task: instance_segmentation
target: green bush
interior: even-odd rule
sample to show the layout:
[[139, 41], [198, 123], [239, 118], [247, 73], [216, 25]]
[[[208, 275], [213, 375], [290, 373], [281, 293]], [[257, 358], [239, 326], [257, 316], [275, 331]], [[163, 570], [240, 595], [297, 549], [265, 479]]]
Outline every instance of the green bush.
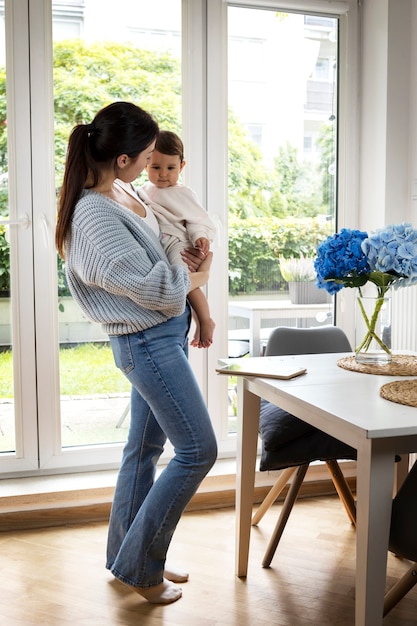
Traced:
[[332, 231], [332, 222], [321, 223], [317, 218], [282, 218], [270, 217], [241, 219], [232, 215], [229, 219], [229, 294], [234, 295], [241, 293], [253, 293], [257, 291], [278, 291], [284, 289], [285, 283], [280, 271], [278, 257], [284, 258], [305, 256], [314, 257], [318, 246]]
[[6, 238], [6, 227], [0, 224], [0, 296], [3, 291], [3, 294], [7, 293], [8, 295], [10, 288], [10, 267], [9, 248], [9, 244]]
[[[229, 219], [229, 294], [235, 295], [260, 291], [279, 291], [284, 289], [286, 284], [281, 274], [278, 257], [285, 257], [315, 256], [317, 247], [332, 231], [332, 222], [322, 224], [315, 218], [288, 218], [262, 217], [242, 219], [233, 215]], [[9, 245], [5, 237], [5, 228], [0, 226], [0, 293], [10, 290], [9, 267]], [[64, 264], [58, 257], [58, 296], [70, 295], [65, 279]]]

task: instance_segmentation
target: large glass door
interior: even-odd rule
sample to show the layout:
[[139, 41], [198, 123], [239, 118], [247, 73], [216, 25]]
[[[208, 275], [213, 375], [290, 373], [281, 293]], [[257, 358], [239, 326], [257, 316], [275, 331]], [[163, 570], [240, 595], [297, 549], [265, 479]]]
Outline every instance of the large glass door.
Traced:
[[22, 32], [28, 31], [28, 14], [26, 2], [13, 2], [7, 0], [0, 4], [0, 220], [0, 470], [5, 473], [17, 470], [30, 472], [38, 468], [35, 344], [33, 301], [33, 215], [32, 211], [30, 153], [26, 147], [30, 145], [29, 80], [28, 36], [19, 37], [17, 24]]
[[[135, 102], [153, 114], [162, 128], [168, 128], [181, 134], [181, 0], [165, 0], [156, 6], [143, 1], [122, 0], [115, 14], [113, 5], [90, 0], [76, 3], [52, 2], [53, 65], [54, 79], [55, 187], [59, 189], [62, 178], [66, 142], [73, 126], [79, 122], [89, 122], [100, 108], [116, 100], [127, 100]], [[60, 393], [60, 429], [56, 434], [60, 441], [61, 450], [56, 462], [61, 464], [65, 458], [71, 464], [74, 458], [85, 459], [85, 464], [113, 462], [119, 458], [122, 445], [126, 438], [130, 419], [130, 385], [123, 375], [116, 369], [107, 337], [100, 326], [89, 321], [71, 297], [65, 281], [64, 263], [58, 258], [58, 310]], [[67, 97], [70, 84], [72, 97]]]
[[338, 19], [318, 14], [292, 13], [288, 2], [288, 12], [232, 6], [228, 10], [228, 62], [229, 158], [228, 206], [229, 216], [229, 340], [238, 352], [244, 350], [246, 340], [248, 350], [254, 357], [261, 354], [271, 328], [275, 326], [316, 326], [333, 322], [332, 303], [326, 291], [317, 289], [313, 264], [318, 244], [334, 231], [336, 215], [338, 94], [337, 84], [338, 42]]
[[[65, 143], [73, 126], [79, 122], [89, 122], [99, 109], [113, 101], [123, 99], [135, 102], [153, 114], [162, 128], [168, 128], [181, 134], [181, 1], [166, 0], [155, 5], [144, 1], [122, 0], [116, 13], [111, 3], [99, 3], [95, 0], [85, 0], [66, 7], [64, 3], [52, 3], [53, 22], [55, 128], [55, 155], [56, 189], [60, 187], [65, 156]], [[63, 449], [85, 446], [122, 443], [126, 438], [129, 421], [129, 384], [125, 377], [116, 369], [107, 337], [98, 325], [88, 321], [70, 295], [65, 280], [64, 263], [58, 259], [59, 322], [61, 413], [61, 440]], [[68, 98], [68, 86], [71, 85], [72, 97]], [[83, 375], [87, 366], [88, 375]]]
[[[337, 96], [341, 67], [355, 67], [352, 62], [339, 63], [338, 40], [345, 15], [329, 17], [327, 1], [317, 0], [313, 6], [323, 8], [324, 15], [298, 12], [304, 7], [308, 11], [309, 2], [287, 0], [274, 10], [259, 9], [259, 1], [226, 3], [222, 0], [165, 0], [156, 4], [140, 0], [120, 0], [115, 13], [114, 4], [95, 0], [0, 0], [0, 151], [0, 291], [8, 279], [5, 313], [0, 315], [0, 470], [3, 476], [11, 472], [53, 472], [117, 466], [129, 421], [129, 398], [127, 385], [114, 366], [105, 336], [85, 319], [69, 296], [55, 249], [56, 193], [59, 188], [69, 131], [77, 121], [89, 121], [98, 109], [114, 99], [133, 99], [154, 114], [161, 127], [181, 132], [186, 148], [185, 183], [193, 187], [218, 227], [211, 278], [207, 291], [216, 328], [214, 345], [208, 350], [190, 350], [190, 360], [206, 397], [219, 442], [220, 456], [234, 455], [235, 406], [234, 387], [214, 373], [220, 357], [228, 356], [230, 345], [236, 338], [250, 346], [250, 322], [231, 311], [241, 301], [270, 300], [274, 306], [285, 300], [291, 323], [305, 323], [306, 314], [297, 321], [286, 280], [281, 280], [279, 256], [310, 254], [312, 241], [334, 227], [337, 185], [336, 136], [347, 144], [349, 125], [339, 126]], [[333, 309], [331, 303], [323, 303], [314, 312], [313, 323], [330, 323]], [[288, 225], [290, 220], [314, 220], [315, 227], [302, 232]], [[347, 109], [351, 90], [341, 83], [342, 105]], [[258, 314], [258, 341], [266, 326]], [[334, 4], [343, 12], [354, 1]], [[239, 246], [247, 250], [239, 257]], [[349, 50], [345, 39], [342, 50]]]
[[2, 107], [0, 125], [0, 143], [2, 155], [0, 162], [0, 344], [1, 348], [0, 357], [0, 400], [1, 404], [0, 413], [0, 452], [9, 454], [16, 452], [16, 432], [14, 416], [13, 356], [11, 334], [11, 311], [10, 296], [11, 292], [10, 277], [10, 229], [13, 224], [10, 218], [8, 180], [7, 147], [6, 123], [7, 117], [6, 84], [6, 52], [5, 29], [5, 12], [4, 1], [0, 5], [0, 65], [3, 69], [0, 78], [1, 84], [0, 88]]
[[115, 467], [119, 461], [129, 422], [129, 386], [115, 367], [106, 337], [98, 326], [90, 324], [69, 296], [64, 279], [64, 268], [57, 258], [54, 241], [56, 214], [56, 193], [59, 188], [69, 131], [79, 121], [90, 120], [100, 107], [116, 99], [133, 100], [154, 114], [161, 126], [181, 132], [181, 0], [165, 0], [156, 7], [144, 1], [120, 0], [116, 15], [113, 5], [95, 0], [63, 1], [37, 0], [7, 0], [0, 4], [0, 89], [8, 101], [0, 100], [0, 279], [4, 275], [5, 304], [0, 319], [0, 370], [2, 382], [0, 397], [0, 470], [3, 476], [23, 470], [27, 473], [66, 471], [97, 467]]
[[[208, 112], [207, 135], [209, 210], [220, 218], [221, 248], [215, 251], [214, 286], [209, 283], [215, 309], [216, 341], [208, 355], [208, 396], [213, 416], [222, 415], [220, 453], [232, 449], [236, 426], [236, 382], [209, 375], [222, 356], [261, 355], [271, 328], [279, 325], [316, 326], [335, 323], [334, 304], [324, 291], [315, 290], [312, 262], [318, 243], [335, 230], [339, 208], [337, 201], [341, 188], [346, 189], [345, 175], [352, 163], [339, 167], [337, 154], [346, 155], [346, 142], [355, 137], [354, 119], [346, 116], [350, 90], [345, 82], [354, 78], [355, 54], [347, 45], [347, 34], [353, 39], [357, 15], [355, 3], [332, 3], [332, 16], [327, 2], [312, 2], [291, 0], [273, 3], [213, 0], [207, 3], [207, 48], [208, 52], [207, 103]], [[215, 299], [218, 293], [227, 294], [219, 306]], [[339, 92], [344, 93], [343, 105], [339, 103]]]

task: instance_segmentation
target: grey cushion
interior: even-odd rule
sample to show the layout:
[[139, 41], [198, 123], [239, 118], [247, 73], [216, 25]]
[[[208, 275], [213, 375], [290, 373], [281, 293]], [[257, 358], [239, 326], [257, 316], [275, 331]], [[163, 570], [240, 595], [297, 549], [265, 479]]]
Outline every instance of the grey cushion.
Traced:
[[308, 424], [269, 402], [262, 400], [261, 405], [259, 432], [262, 440], [262, 450], [260, 464], [260, 471], [276, 470], [320, 460], [357, 459], [357, 453], [355, 449]]
[[299, 419], [280, 408], [262, 399], [261, 403], [259, 433], [266, 451], [271, 451], [275, 450], [288, 442], [315, 430], [314, 427]]

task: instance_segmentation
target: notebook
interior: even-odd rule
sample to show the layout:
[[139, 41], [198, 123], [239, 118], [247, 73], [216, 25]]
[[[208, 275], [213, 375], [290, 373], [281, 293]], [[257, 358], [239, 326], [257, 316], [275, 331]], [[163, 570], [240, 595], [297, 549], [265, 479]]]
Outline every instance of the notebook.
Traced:
[[230, 359], [226, 359], [222, 360], [222, 365], [215, 369], [218, 373], [230, 375], [238, 375], [253, 376], [265, 378], [290, 379], [306, 373], [306, 368], [295, 362], [289, 364], [288, 359], [284, 360], [282, 357], [274, 356], [269, 357], [253, 357]]

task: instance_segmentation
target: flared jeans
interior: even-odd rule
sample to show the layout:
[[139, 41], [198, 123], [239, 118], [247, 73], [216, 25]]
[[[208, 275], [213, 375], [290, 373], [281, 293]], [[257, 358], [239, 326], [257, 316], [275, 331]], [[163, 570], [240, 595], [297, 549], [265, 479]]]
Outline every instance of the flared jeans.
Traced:
[[[116, 364], [131, 382], [131, 423], [116, 486], [109, 524], [106, 567], [120, 580], [130, 585], [145, 588], [162, 583], [167, 551], [175, 529], [182, 513], [203, 479], [215, 462], [217, 451], [215, 436], [204, 400], [187, 358], [190, 312], [188, 306], [183, 314], [155, 327], [133, 334], [109, 337]], [[167, 438], [172, 443], [175, 454], [156, 480], [156, 466]]]

